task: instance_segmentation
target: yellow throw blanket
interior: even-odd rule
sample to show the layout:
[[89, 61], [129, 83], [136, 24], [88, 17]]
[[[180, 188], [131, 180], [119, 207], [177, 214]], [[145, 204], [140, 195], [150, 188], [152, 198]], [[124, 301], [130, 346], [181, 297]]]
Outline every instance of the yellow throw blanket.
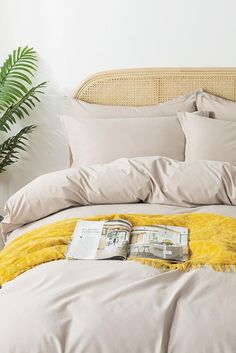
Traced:
[[[117, 214], [88, 218], [85, 219], [89, 220], [107, 220], [120, 218], [129, 220], [135, 226], [160, 224], [187, 227], [189, 230], [189, 240], [190, 256], [189, 260], [183, 263], [175, 264], [170, 263], [164, 260], [132, 258], [131, 259], [147, 265], [159, 268], [186, 270], [207, 265], [218, 271], [229, 271], [236, 268], [236, 219], [212, 214], [202, 214], [197, 213], [193, 214], [163, 215]], [[78, 220], [77, 218], [70, 218], [32, 230], [9, 243], [0, 253], [0, 285], [13, 279], [25, 271], [45, 262], [56, 260], [65, 259], [64, 254]]]

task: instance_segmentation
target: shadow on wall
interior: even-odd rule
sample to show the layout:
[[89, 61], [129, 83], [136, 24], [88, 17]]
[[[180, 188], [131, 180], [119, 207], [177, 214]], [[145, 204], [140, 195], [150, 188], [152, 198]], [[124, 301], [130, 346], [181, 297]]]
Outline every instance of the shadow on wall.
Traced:
[[[30, 115], [30, 117], [19, 121], [16, 125], [17, 130], [28, 124], [36, 124], [37, 128], [32, 133], [29, 138], [29, 148], [20, 154], [20, 160], [7, 168], [6, 172], [0, 174], [0, 214], [4, 214], [4, 204], [9, 197], [19, 189], [39, 175], [53, 171], [68, 168], [69, 164], [68, 146], [60, 119], [60, 115], [64, 112], [64, 98], [58, 87], [48, 73], [51, 70], [39, 59], [39, 72], [35, 80], [39, 83], [43, 76], [49, 82], [45, 91], [45, 95], [41, 96], [41, 102]], [[5, 139], [8, 135], [4, 133], [3, 138]], [[15, 132], [15, 127], [11, 132]]]

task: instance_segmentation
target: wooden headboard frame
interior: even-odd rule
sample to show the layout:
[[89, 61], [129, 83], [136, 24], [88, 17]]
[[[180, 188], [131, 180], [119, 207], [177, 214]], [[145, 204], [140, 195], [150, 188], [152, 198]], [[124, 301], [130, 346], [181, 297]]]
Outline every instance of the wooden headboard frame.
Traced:
[[129, 106], [151, 105], [170, 100], [178, 96], [199, 88], [202, 88], [211, 93], [236, 101], [236, 68], [146, 68], [142, 69], [129, 69], [115, 70], [97, 73], [87, 79], [82, 83], [77, 92], [75, 98], [84, 101], [91, 103], [110, 105]]

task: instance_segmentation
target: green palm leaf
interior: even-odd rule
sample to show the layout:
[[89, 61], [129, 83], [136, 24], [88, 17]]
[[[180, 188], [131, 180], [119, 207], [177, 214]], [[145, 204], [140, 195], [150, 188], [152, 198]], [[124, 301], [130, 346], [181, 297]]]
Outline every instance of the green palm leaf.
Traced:
[[0, 131], [4, 131], [6, 132], [10, 131], [10, 124], [12, 124], [16, 123], [16, 118], [21, 119], [23, 119], [26, 115], [29, 116], [29, 110], [32, 110], [35, 106], [35, 102], [40, 102], [38, 95], [44, 93], [40, 90], [45, 87], [46, 83], [47, 82], [44, 82], [32, 88], [16, 103], [8, 108], [4, 114], [0, 118]]
[[27, 146], [25, 142], [29, 139], [27, 135], [31, 133], [36, 127], [35, 125], [31, 125], [23, 128], [19, 131], [16, 135], [9, 138], [0, 145], [0, 173], [4, 172], [6, 167], [16, 162], [19, 158], [18, 153], [21, 151], [25, 151]]
[[36, 53], [33, 49], [27, 46], [23, 48], [20, 47], [11, 54], [8, 57], [0, 69], [0, 111], [3, 111], [23, 97], [27, 92], [28, 88], [27, 87], [32, 84], [31, 77], [33, 77], [35, 72], [37, 68], [36, 61], [37, 63], [37, 57]]
[[[30, 114], [30, 112], [40, 100], [38, 96], [43, 93], [42, 90], [45, 86], [45, 82], [41, 83], [36, 86], [32, 87], [32, 78], [37, 68], [37, 55], [33, 48], [27, 47], [19, 47], [10, 54], [0, 69], [0, 131], [7, 132], [11, 131], [11, 125], [16, 123], [16, 119], [22, 119]], [[26, 142], [28, 138], [28, 135], [37, 127], [34, 125], [30, 125], [22, 129], [14, 136], [7, 138], [0, 146], [0, 173], [5, 172], [6, 167], [16, 162], [19, 158], [18, 154], [21, 150], [25, 150], [27, 146]]]

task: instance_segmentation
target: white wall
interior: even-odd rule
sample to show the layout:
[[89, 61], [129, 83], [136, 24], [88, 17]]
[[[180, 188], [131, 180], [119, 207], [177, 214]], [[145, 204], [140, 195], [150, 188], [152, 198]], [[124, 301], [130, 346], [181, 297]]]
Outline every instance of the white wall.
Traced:
[[[159, 66], [235, 66], [236, 62], [236, 5], [235, 0], [101, 0], [42, 0], [38, 1], [26, 0], [13, 0], [11, 1], [1, 1], [0, 22], [0, 63], [4, 60], [7, 54], [19, 45], [31, 45], [38, 51], [40, 58], [40, 72], [37, 79], [45, 79], [51, 82], [48, 89], [49, 94], [33, 116], [33, 120], [40, 126], [31, 139], [31, 147], [30, 154], [24, 154], [22, 161], [9, 169], [8, 173], [2, 174], [0, 178], [0, 213], [5, 199], [17, 189], [37, 175], [56, 169], [64, 168], [68, 166], [66, 143], [62, 133], [58, 117], [62, 101], [61, 94], [72, 95], [81, 80], [88, 75], [101, 70], [108, 70], [113, 68]], [[55, 143], [51, 140], [52, 134], [56, 134]]]

